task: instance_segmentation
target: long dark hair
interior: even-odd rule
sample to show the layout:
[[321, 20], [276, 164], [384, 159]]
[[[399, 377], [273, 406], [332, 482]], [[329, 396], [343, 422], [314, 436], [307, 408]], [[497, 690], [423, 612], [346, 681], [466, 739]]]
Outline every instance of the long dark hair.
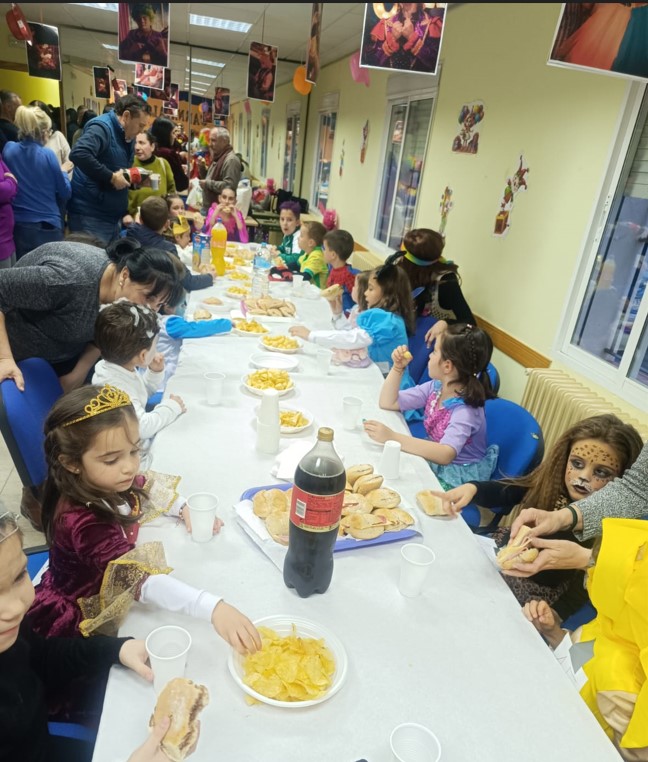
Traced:
[[170, 254], [162, 250], [151, 248], [143, 248], [136, 242], [126, 239], [118, 239], [107, 247], [106, 252], [110, 260], [120, 273], [126, 267], [131, 280], [149, 288], [147, 297], [166, 296], [171, 293], [177, 281], [177, 275]]
[[469, 324], [455, 324], [448, 327], [441, 335], [441, 360], [452, 362], [457, 374], [457, 382], [460, 386], [459, 396], [463, 398], [466, 404], [472, 407], [483, 407], [486, 400], [494, 396], [489, 376], [486, 369], [492, 355], [493, 345], [491, 338], [485, 331]]
[[[102, 391], [100, 386], [85, 386], [66, 394], [54, 404], [44, 424], [45, 441], [44, 446], [48, 472], [43, 494], [42, 507], [42, 518], [45, 535], [49, 544], [54, 540], [56, 522], [60, 514], [62, 498], [78, 505], [85, 505], [99, 518], [109, 523], [115, 523], [126, 526], [135, 522], [138, 518], [119, 514], [118, 508], [125, 500], [128, 493], [106, 493], [89, 484], [84, 477], [82, 468], [79, 473], [74, 473], [66, 468], [60, 460], [65, 459], [68, 465], [80, 466], [84, 454], [92, 445], [99, 433], [107, 429], [121, 426], [125, 428], [127, 422], [138, 424], [137, 416], [132, 405], [116, 408], [69, 425], [64, 425], [85, 415], [85, 408]], [[129, 492], [142, 497], [145, 491], [132, 486]]]
[[174, 143], [172, 135], [175, 128], [174, 123], [169, 119], [165, 117], [157, 117], [150, 127], [150, 132], [152, 133], [159, 148], [172, 148]]
[[403, 318], [408, 334], [414, 334], [416, 327], [414, 305], [411, 293], [412, 289], [406, 273], [401, 269], [392, 264], [377, 267], [369, 277], [374, 278], [383, 292], [381, 301], [376, 306], [386, 311], [398, 314]]

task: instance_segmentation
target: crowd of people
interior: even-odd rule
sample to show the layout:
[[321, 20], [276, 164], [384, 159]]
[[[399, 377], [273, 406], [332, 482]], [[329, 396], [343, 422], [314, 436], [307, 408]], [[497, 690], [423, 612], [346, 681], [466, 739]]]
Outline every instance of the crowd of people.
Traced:
[[[170, 607], [211, 622], [216, 632], [241, 652], [257, 650], [261, 640], [250, 620], [226, 601], [170, 578], [162, 548], [137, 545], [138, 527], [145, 516], [160, 512], [192, 523], [185, 500], [150, 467], [152, 438], [186, 412], [184, 400], [163, 391], [176, 366], [184, 338], [214, 335], [232, 329], [228, 318], [195, 323], [184, 319], [189, 292], [213, 285], [215, 272], [210, 266], [192, 267], [192, 235], [222, 222], [230, 242], [248, 243], [247, 227], [236, 202], [243, 167], [223, 127], [210, 130], [208, 159], [199, 163], [200, 209], [188, 210], [181, 195], [188, 188], [187, 157], [171, 120], [151, 117], [145, 100], [127, 94], [102, 116], [78, 109], [66, 140], [46, 103], [23, 105], [17, 94], [0, 91], [0, 378], [26, 388], [19, 362], [30, 357], [44, 358], [56, 372], [65, 393], [53, 407], [45, 424], [45, 452], [48, 468], [39, 514], [29, 517], [46, 531], [51, 565], [34, 592], [26, 573], [20, 533], [11, 516], [0, 516], [0, 679], [0, 716], [9, 730], [0, 741], [1, 758], [57, 759], [45, 727], [45, 689], [57, 685], [56, 711], [68, 710], [75, 703], [69, 680], [99, 674], [118, 661], [150, 680], [141, 642], [98, 637], [115, 618], [114, 601], [97, 596], [118, 565], [132, 564], [130, 599]], [[533, 472], [517, 479], [491, 481], [499, 453], [488, 442], [484, 404], [494, 395], [487, 371], [494, 345], [479, 326], [464, 296], [456, 263], [444, 259], [445, 237], [426, 227], [406, 232], [401, 248], [376, 269], [360, 272], [349, 265], [356, 244], [351, 234], [302, 217], [299, 202], [285, 201], [278, 212], [283, 241], [274, 249], [270, 279], [302, 278], [329, 301], [332, 325], [327, 331], [294, 324], [288, 333], [333, 351], [334, 362], [358, 369], [375, 362], [385, 376], [378, 406], [424, 422], [425, 438], [401, 435], [377, 420], [363, 421], [366, 434], [375, 441], [399, 440], [402, 450], [425, 457], [446, 491], [437, 493], [448, 514], [457, 515], [467, 504], [520, 509], [511, 526], [494, 533], [500, 547], [527, 529], [526, 546], [539, 550], [536, 560], [514, 562], [505, 577], [524, 612], [552, 648], [560, 648], [567, 636], [560, 624], [591, 599], [598, 611], [595, 624], [573, 638], [605, 644], [589, 663], [586, 699], [626, 759], [648, 759], [645, 683], [639, 664], [648, 642], [645, 613], [623, 597], [631, 584], [645, 596], [646, 526], [635, 520], [647, 514], [648, 450], [633, 427], [610, 415], [583, 420], [564, 433]], [[412, 378], [409, 342], [420, 319], [435, 320], [426, 338], [430, 350], [424, 377]], [[59, 657], [72, 666], [65, 678], [38, 665]], [[156, 744], [134, 753], [133, 762], [157, 759]], [[15, 707], [28, 689], [30, 711], [15, 718]], [[617, 653], [624, 669], [612, 671], [604, 656]], [[597, 700], [606, 692], [608, 709]], [[609, 696], [622, 690], [624, 702]]]

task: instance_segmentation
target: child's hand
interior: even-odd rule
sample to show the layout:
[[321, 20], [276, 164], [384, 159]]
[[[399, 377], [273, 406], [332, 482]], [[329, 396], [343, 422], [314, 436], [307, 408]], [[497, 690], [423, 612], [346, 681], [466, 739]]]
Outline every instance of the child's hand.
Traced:
[[430, 347], [434, 340], [447, 329], [448, 325], [446, 321], [442, 320], [438, 320], [427, 332], [425, 338], [426, 345]]
[[431, 494], [441, 499], [443, 503], [443, 507], [448, 515], [456, 516], [467, 505], [471, 503], [477, 491], [477, 487], [474, 484], [466, 483], [446, 492], [431, 490]]
[[[181, 510], [181, 515], [182, 519], [186, 526], [187, 532], [191, 533], [191, 523], [190, 510], [189, 506], [185, 503]], [[224, 524], [222, 520], [216, 517], [214, 521], [213, 530], [214, 535], [219, 533]]]
[[393, 367], [399, 371], [403, 371], [412, 360], [413, 357], [408, 348], [407, 345], [401, 345], [394, 350], [392, 354]]
[[328, 300], [329, 305], [333, 314], [338, 315], [342, 314], [343, 309], [342, 294], [340, 294]]
[[186, 408], [185, 404], [182, 399], [182, 398], [177, 395], [171, 394], [169, 398], [177, 403], [181, 408], [181, 413], [185, 413], [186, 412]]
[[162, 372], [165, 367], [165, 361], [163, 353], [157, 353], [149, 364], [149, 369], [153, 372]]
[[162, 750], [160, 745], [170, 726], [171, 721], [171, 717], [165, 717], [153, 728], [147, 740], [139, 747], [138, 747], [128, 759], [128, 762], [168, 762], [169, 758]]
[[147, 663], [148, 657], [144, 640], [129, 639], [123, 644], [119, 652], [119, 659], [122, 665], [130, 669], [149, 682], [153, 682], [153, 671]]
[[554, 649], [562, 640], [566, 631], [562, 630], [558, 621], [557, 614], [549, 605], [546, 601], [531, 600], [523, 607], [522, 611], [524, 615], [547, 640]]
[[290, 335], [298, 337], [305, 340], [309, 340], [310, 330], [303, 326], [294, 326], [289, 328]]
[[203, 228], [205, 222], [205, 218], [199, 212], [195, 212], [193, 218], [194, 228], [197, 232]]
[[255, 652], [261, 648], [261, 640], [258, 632], [250, 620], [234, 607], [221, 600], [214, 609], [211, 618], [212, 624], [217, 633], [237, 651], [242, 654]]
[[380, 422], [373, 420], [366, 420], [363, 425], [365, 431], [371, 439], [377, 442], [382, 443], [386, 442], [387, 440], [394, 439], [395, 432]]

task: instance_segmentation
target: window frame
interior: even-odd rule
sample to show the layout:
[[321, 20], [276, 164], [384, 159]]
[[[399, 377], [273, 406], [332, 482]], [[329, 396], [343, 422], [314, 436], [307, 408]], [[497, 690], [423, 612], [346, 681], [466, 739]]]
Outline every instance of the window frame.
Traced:
[[582, 243], [581, 251], [570, 282], [553, 349], [554, 359], [640, 409], [648, 409], [648, 387], [628, 377], [643, 332], [648, 329], [648, 292], [643, 296], [619, 366], [615, 367], [571, 343], [603, 235], [613, 206], [613, 202], [631, 152], [633, 156], [641, 132], [635, 132], [643, 101], [647, 91], [647, 85], [639, 82], [629, 82], [624, 105], [620, 111], [606, 166]]
[[[322, 117], [335, 115], [335, 125], [334, 140], [339, 128], [340, 106], [339, 91], [326, 93], [323, 97], [318, 107], [317, 114], [317, 134], [313, 154], [313, 175], [311, 185], [309, 191], [310, 196], [309, 201], [310, 206], [309, 210], [311, 214], [315, 214], [323, 219], [323, 214], [320, 210], [316, 202], [317, 195], [316, 188], [318, 185], [318, 177], [317, 172], [319, 161], [319, 150], [321, 125]], [[327, 197], [327, 209], [329, 208], [330, 194], [330, 184], [333, 174], [332, 169], [334, 157], [334, 147], [335, 143], [333, 143], [331, 165], [329, 173], [329, 193]]]

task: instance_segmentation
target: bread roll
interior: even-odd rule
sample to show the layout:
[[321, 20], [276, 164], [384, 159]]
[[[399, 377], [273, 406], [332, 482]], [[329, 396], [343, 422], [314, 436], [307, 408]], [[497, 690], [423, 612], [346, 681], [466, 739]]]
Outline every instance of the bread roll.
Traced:
[[289, 527], [289, 511], [271, 513], [266, 520], [266, 527], [273, 540], [278, 543], [286, 546], [288, 545]]
[[272, 513], [287, 511], [290, 508], [284, 491], [277, 489], [272, 489], [268, 490], [262, 490], [256, 493], [253, 497], [253, 512], [261, 518], [265, 519]]
[[539, 553], [537, 548], [529, 546], [530, 539], [528, 535], [531, 529], [527, 526], [522, 526], [514, 540], [509, 542], [506, 546], [500, 549], [496, 557], [497, 562], [501, 569], [506, 570], [513, 568], [513, 565], [517, 563], [529, 563], [535, 560]]
[[390, 509], [386, 508], [378, 508], [372, 514], [384, 517], [386, 521], [385, 532], [391, 532], [400, 531], [414, 525], [414, 518], [405, 510], [398, 508], [394, 508]]
[[369, 500], [365, 496], [358, 493], [346, 492], [344, 498], [341, 513], [342, 517], [354, 513], [371, 513], [372, 509], [372, 506]]
[[383, 488], [375, 489], [366, 495], [367, 499], [371, 504], [373, 508], [395, 508], [401, 503], [401, 497], [398, 492], [389, 488]]
[[210, 320], [212, 317], [211, 312], [201, 308], [197, 308], [194, 312], [193, 316], [195, 321], [204, 320]]
[[213, 297], [208, 297], [204, 299], [203, 298], [203, 303], [211, 305], [216, 305], [220, 306], [223, 305], [223, 301], [221, 299], [211, 296]]
[[356, 539], [367, 540], [376, 538], [384, 533], [386, 526], [386, 521], [384, 517], [372, 514], [366, 514], [356, 513], [345, 517], [342, 521], [347, 533]]
[[353, 491], [365, 495], [374, 490], [378, 489], [383, 484], [383, 477], [372, 473], [368, 475], [359, 477], [355, 482], [353, 486]]
[[171, 724], [161, 743], [161, 749], [172, 762], [182, 762], [195, 745], [198, 737], [198, 715], [209, 702], [209, 693], [205, 686], [197, 684], [186, 678], [175, 678], [166, 685], [159, 696], [153, 714], [150, 719], [149, 727], [157, 726], [165, 717], [171, 717]]
[[374, 467], [369, 464], [361, 464], [359, 465], [351, 466], [346, 471], [346, 481], [352, 488], [359, 477], [369, 475], [374, 472]]
[[424, 490], [416, 493], [416, 500], [418, 507], [428, 515], [435, 516], [449, 515], [445, 509], [444, 504], [442, 499], [432, 494], [431, 490]]
[[343, 294], [343, 289], [339, 284], [335, 284], [331, 286], [322, 290], [321, 293], [322, 296], [327, 299], [333, 299]]

